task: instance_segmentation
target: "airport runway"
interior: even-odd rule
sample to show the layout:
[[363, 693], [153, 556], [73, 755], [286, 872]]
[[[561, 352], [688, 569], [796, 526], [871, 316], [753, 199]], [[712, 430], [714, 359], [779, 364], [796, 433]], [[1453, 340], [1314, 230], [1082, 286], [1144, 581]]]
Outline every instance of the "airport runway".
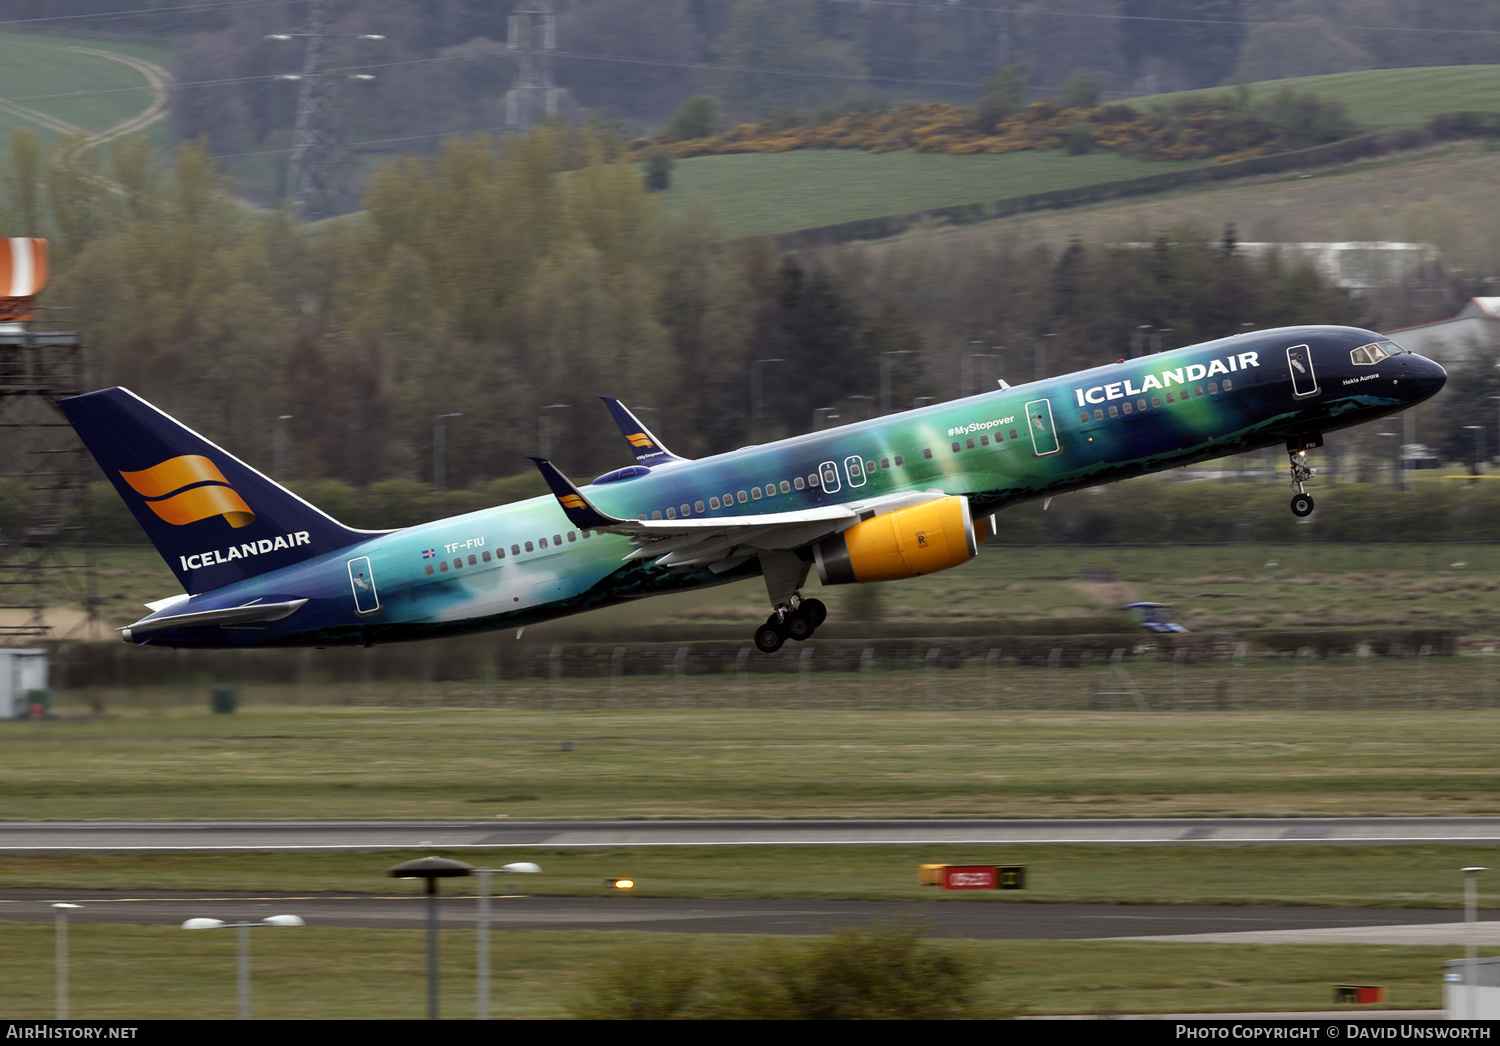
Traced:
[[[1342, 909], [1205, 906], [1050, 904], [966, 900], [944, 897], [922, 902], [874, 901], [647, 898], [629, 894], [595, 897], [496, 896], [492, 903], [492, 925], [498, 930], [625, 930], [696, 933], [823, 934], [848, 926], [869, 926], [881, 922], [924, 927], [932, 936], [985, 939], [1126, 939], [1460, 945], [1466, 938], [1461, 912], [1453, 910]], [[191, 916], [254, 920], [285, 913], [300, 915], [311, 925], [410, 929], [425, 926], [425, 903], [414, 885], [404, 893], [362, 895], [0, 889], [0, 922], [51, 921], [53, 902], [66, 901], [84, 906], [70, 914], [72, 922], [177, 925]], [[446, 928], [471, 928], [477, 911], [474, 897], [453, 898], [441, 902], [441, 921]], [[1478, 923], [1475, 943], [1500, 946], [1500, 920]]]
[[971, 820], [524, 821], [258, 822], [0, 822], [0, 853], [203, 851], [335, 851], [436, 849], [583, 848], [651, 846], [939, 845], [1100, 844], [1139, 845], [1309, 844], [1384, 845], [1427, 843], [1500, 844], [1500, 817], [1394, 817], [1376, 818], [1061, 819]]

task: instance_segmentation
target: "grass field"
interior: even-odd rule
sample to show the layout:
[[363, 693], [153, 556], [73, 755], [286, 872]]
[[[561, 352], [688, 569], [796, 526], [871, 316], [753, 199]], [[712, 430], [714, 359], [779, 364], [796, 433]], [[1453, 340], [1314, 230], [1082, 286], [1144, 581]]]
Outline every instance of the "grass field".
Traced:
[[[1364, 131], [1379, 131], [1423, 124], [1438, 113], [1466, 110], [1494, 111], [1500, 90], [1500, 66], [1483, 65], [1369, 70], [1255, 83], [1247, 86], [1253, 100], [1287, 89], [1309, 92], [1344, 103], [1351, 117]], [[1126, 104], [1146, 106], [1224, 92], [1223, 88], [1127, 99]]]
[[[979, 997], [997, 1010], [1041, 1014], [1331, 1009], [1333, 984], [1366, 983], [1388, 985], [1390, 1006], [1433, 1009], [1441, 1005], [1441, 964], [1455, 949], [1377, 946], [1160, 944], [1135, 942], [952, 941], [940, 945], [974, 960], [985, 972]], [[258, 1019], [417, 1019], [425, 1014], [423, 931], [308, 928], [258, 930], [252, 944], [254, 1016]], [[235, 935], [160, 927], [76, 925], [70, 931], [71, 1016], [77, 1019], [231, 1019], [235, 1013]], [[706, 962], [736, 959], [779, 939], [763, 937], [595, 932], [515, 931], [493, 936], [491, 1015], [503, 1019], [567, 1017], [590, 965], [658, 948], [686, 952]], [[53, 929], [47, 924], [0, 924], [7, 945], [0, 961], [0, 1003], [11, 1020], [51, 1017], [53, 1008]], [[474, 1016], [474, 937], [470, 931], [442, 932], [443, 1017], [460, 1019]]]
[[[416, 896], [419, 885], [387, 878], [385, 870], [402, 861], [435, 852], [474, 864], [531, 861], [541, 866], [541, 874], [496, 880], [495, 891], [554, 897], [598, 897], [612, 893], [602, 880], [626, 876], [636, 880], [635, 897], [885, 900], [926, 904], [1002, 904], [1075, 903], [1452, 909], [1461, 906], [1461, 866], [1498, 866], [1500, 846], [1201, 845], [1131, 846], [1091, 845], [1049, 846], [904, 845], [680, 846], [565, 849], [530, 847], [486, 851], [429, 849], [404, 852], [7, 855], [0, 869], [0, 922], [17, 902], [6, 898], [4, 889], [53, 889], [64, 899], [85, 901], [92, 890], [236, 892], [283, 895], [334, 893]], [[1022, 864], [1028, 869], [1025, 891], [951, 893], [917, 885], [918, 866], [928, 864]], [[444, 894], [474, 894], [473, 879], [444, 884]], [[1489, 909], [1497, 908], [1493, 884], [1484, 884], [1480, 901]]]
[[0, 722], [0, 792], [9, 797], [5, 818], [88, 819], [847, 817], [938, 817], [1493, 814], [1500, 810], [1500, 785], [1491, 742], [1500, 710], [1269, 712], [1086, 712], [785, 708], [571, 709], [471, 708], [251, 708], [224, 717], [189, 707], [74, 721]]
[[802, 150], [778, 154], [743, 154], [681, 160], [673, 173], [673, 188], [663, 195], [668, 206], [681, 206], [691, 195], [706, 199], [731, 236], [767, 234], [939, 207], [987, 201], [1201, 165], [1198, 161], [1157, 162], [1105, 153], [1070, 158], [1061, 151], [1023, 152], [991, 156], [952, 156], [905, 151], [879, 154], [847, 150]]
[[[45, 141], [57, 141], [64, 133], [58, 122], [95, 134], [142, 112], [151, 103], [152, 93], [143, 75], [128, 64], [84, 50], [107, 52], [169, 66], [172, 51], [169, 46], [138, 42], [105, 41], [79, 36], [54, 36], [24, 33], [0, 33], [0, 140], [7, 141], [13, 128], [24, 127]], [[169, 141], [164, 121], [152, 126], [153, 141], [160, 147]]]

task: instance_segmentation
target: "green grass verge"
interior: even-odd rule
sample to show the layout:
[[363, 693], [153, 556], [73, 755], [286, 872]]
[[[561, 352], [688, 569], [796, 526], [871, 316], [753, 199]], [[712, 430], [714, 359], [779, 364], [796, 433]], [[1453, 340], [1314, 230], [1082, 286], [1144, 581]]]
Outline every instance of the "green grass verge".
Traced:
[[[1494, 766], [1492, 738], [1500, 710], [1209, 712], [1106, 712], [786, 708], [777, 708], [671, 708], [623, 709], [376, 707], [304, 708], [251, 707], [229, 717], [183, 708], [94, 719], [0, 723], [0, 781], [8, 818], [87, 819], [863, 817], [1494, 814], [1500, 807], [1500, 774]], [[1034, 686], [1045, 687], [1046, 670], [1024, 670]], [[702, 687], [733, 687], [732, 682], [703, 676]], [[796, 676], [780, 686], [796, 697]]]
[[693, 158], [679, 162], [673, 173], [673, 187], [662, 195], [668, 206], [680, 206], [692, 195], [706, 199], [731, 236], [764, 235], [894, 214], [1001, 199], [1043, 191], [1129, 178], [1202, 164], [1198, 161], [1158, 162], [1107, 153], [1070, 157], [1059, 151], [964, 156], [929, 154], [907, 151], [880, 154], [849, 150], [802, 150], [776, 154], [743, 154]]
[[[101, 131], [148, 108], [151, 94], [143, 75], [125, 63], [97, 55], [81, 53], [80, 48], [117, 53], [170, 67], [170, 46], [72, 36], [55, 36], [24, 33], [0, 33], [0, 97], [92, 133]], [[24, 127], [46, 142], [62, 137], [56, 128], [0, 107], [0, 140], [7, 140], [15, 127]], [[164, 122], [157, 125], [154, 139], [160, 147], [166, 140]]]
[[[1364, 131], [1381, 131], [1422, 124], [1438, 113], [1466, 110], [1495, 110], [1500, 92], [1500, 65], [1480, 65], [1371, 70], [1261, 82], [1247, 85], [1253, 99], [1285, 89], [1315, 93], [1344, 103], [1351, 117]], [[1127, 104], [1146, 107], [1182, 99], [1222, 93], [1226, 88], [1141, 97], [1127, 100]]]
[[[1500, 846], [1219, 846], [1205, 845], [1153, 846], [814, 845], [808, 846], [703, 846], [578, 849], [519, 848], [487, 851], [430, 849], [407, 852], [8, 855], [0, 871], [0, 921], [18, 902], [3, 896], [7, 887], [58, 890], [58, 899], [85, 899], [84, 890], [232, 891], [292, 896], [318, 893], [415, 895], [417, 884], [385, 878], [385, 870], [404, 860], [436, 852], [477, 865], [533, 860], [542, 873], [496, 880], [495, 891], [557, 897], [596, 897], [611, 894], [603, 879], [629, 877], [636, 881], [635, 895], [651, 897], [873, 900], [938, 903], [1080, 903], [1413, 908], [1457, 908], [1462, 902], [1459, 868], [1472, 865], [1500, 867]], [[918, 867], [923, 864], [1022, 864], [1028, 868], [1027, 890], [953, 893], [917, 885]], [[473, 879], [445, 884], [445, 893], [474, 893]]]
[[[1441, 969], [1455, 949], [1379, 946], [1162, 944], [1129, 942], [953, 941], [942, 945], [974, 961], [985, 972], [979, 999], [998, 1009], [1044, 1014], [1330, 1009], [1335, 983], [1386, 984], [1391, 1007], [1434, 1008], [1441, 1006]], [[252, 941], [253, 1015], [259, 1019], [416, 1019], [426, 1015], [423, 931], [308, 928], [257, 930]], [[70, 931], [71, 1016], [76, 1019], [231, 1019], [236, 1013], [234, 933], [182, 931], [178, 928], [75, 924]], [[772, 939], [737, 935], [673, 935], [626, 932], [515, 931], [496, 934], [492, 943], [491, 1015], [503, 1019], [567, 1017], [589, 966], [662, 944], [680, 948], [707, 963], [735, 960]], [[0, 924], [7, 945], [0, 957], [6, 1014], [12, 1020], [48, 1018], [53, 1014], [53, 928], [46, 924]], [[443, 1017], [466, 1018], [475, 1015], [474, 936], [468, 930], [441, 933]]]

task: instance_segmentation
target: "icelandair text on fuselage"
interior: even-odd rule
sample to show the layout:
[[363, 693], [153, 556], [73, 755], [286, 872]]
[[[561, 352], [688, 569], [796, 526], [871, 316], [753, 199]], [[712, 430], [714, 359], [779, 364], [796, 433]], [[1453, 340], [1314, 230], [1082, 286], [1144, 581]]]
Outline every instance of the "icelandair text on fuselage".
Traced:
[[[1342, 1029], [1336, 1024], [1196, 1025], [1176, 1024], [1175, 1038], [1183, 1039], [1362, 1039], [1491, 1039], [1490, 1027], [1456, 1026], [1437, 1023], [1432, 1024], [1381, 1022], [1377, 1024], [1346, 1024]], [[1295, 1019], [1295, 1014], [1287, 1013], [1287, 1019]]]
[[1195, 364], [1145, 375], [1138, 389], [1131, 379], [1085, 389], [1074, 388], [1077, 405], [1096, 404], [1137, 396], [1154, 389], [1163, 390], [1174, 384], [1185, 385], [1219, 374], [1225, 375], [1259, 366], [1258, 352], [1245, 352], [1212, 361], [1207, 365]]
[[278, 550], [310, 544], [310, 532], [300, 531], [271, 539], [267, 538], [230, 547], [226, 550], [217, 550], [180, 557], [183, 570], [196, 570]]

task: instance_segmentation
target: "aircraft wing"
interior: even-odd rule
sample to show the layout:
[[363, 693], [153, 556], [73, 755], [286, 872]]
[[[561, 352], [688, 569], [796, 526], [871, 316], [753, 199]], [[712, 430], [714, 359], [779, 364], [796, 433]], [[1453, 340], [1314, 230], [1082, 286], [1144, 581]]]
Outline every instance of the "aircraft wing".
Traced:
[[603, 514], [549, 460], [533, 458], [567, 517], [576, 527], [629, 536], [637, 546], [626, 559], [656, 559], [663, 566], [705, 566], [720, 573], [757, 554], [795, 551], [872, 517], [945, 497], [940, 491], [899, 493], [791, 512], [727, 516], [708, 516], [669, 520], [624, 519]]

